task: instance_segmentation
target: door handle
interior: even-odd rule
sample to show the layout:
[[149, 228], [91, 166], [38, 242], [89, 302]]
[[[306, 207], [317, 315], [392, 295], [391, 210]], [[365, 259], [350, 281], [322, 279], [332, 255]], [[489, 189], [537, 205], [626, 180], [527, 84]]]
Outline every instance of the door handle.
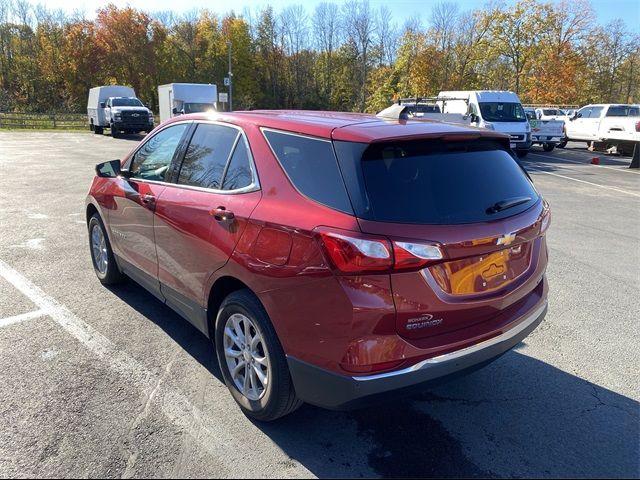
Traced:
[[149, 206], [151, 206], [155, 205], [156, 197], [152, 195], [148, 194], [144, 194], [146, 195], [143, 195], [142, 200], [143, 203]]
[[226, 210], [225, 206], [220, 206], [210, 211], [210, 213], [216, 220], [221, 221], [231, 220], [235, 218], [234, 213], [230, 211]]

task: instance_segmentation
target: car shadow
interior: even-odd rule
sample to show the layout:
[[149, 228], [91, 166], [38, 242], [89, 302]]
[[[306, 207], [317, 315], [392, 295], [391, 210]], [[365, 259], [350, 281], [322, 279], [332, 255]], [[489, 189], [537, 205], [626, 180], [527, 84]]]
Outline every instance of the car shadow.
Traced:
[[[307, 405], [274, 423], [253, 423], [293, 460], [297, 461], [318, 477], [569, 477], [638, 477], [640, 470], [638, 402], [526, 355], [526, 340], [514, 350], [480, 371], [410, 397], [352, 412], [333, 412]], [[112, 292], [158, 326], [197, 361], [222, 382], [210, 341], [188, 323], [133, 282], [114, 288]]]

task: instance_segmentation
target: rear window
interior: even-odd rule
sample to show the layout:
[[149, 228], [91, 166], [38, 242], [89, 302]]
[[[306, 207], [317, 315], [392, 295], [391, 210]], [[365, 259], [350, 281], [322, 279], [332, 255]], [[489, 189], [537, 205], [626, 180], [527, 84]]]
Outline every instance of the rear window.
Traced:
[[[335, 142], [336, 150], [352, 203], [358, 217], [369, 220], [388, 222], [418, 224], [460, 224], [482, 222], [504, 218], [523, 212], [537, 202], [538, 194], [526, 174], [515, 159], [498, 143], [491, 141], [457, 142], [426, 141], [415, 141], [374, 144], [370, 145], [346, 142]], [[496, 212], [491, 211], [498, 202], [521, 200], [518, 205]]]
[[617, 106], [611, 106], [608, 110], [606, 116], [624, 117], [629, 116], [640, 116], [640, 106], [633, 106], [619, 105]]
[[264, 134], [270, 146], [294, 187], [305, 196], [328, 207], [353, 215], [353, 210], [351, 206], [333, 149], [331, 141], [264, 129]]

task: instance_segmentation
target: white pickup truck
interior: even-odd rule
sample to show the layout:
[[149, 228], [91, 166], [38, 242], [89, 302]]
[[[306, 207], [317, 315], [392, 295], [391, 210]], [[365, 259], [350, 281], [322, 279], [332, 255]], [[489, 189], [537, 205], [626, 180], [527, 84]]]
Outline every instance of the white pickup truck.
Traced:
[[624, 143], [635, 142], [640, 142], [640, 105], [620, 104], [594, 104], [581, 107], [565, 126], [567, 139], [574, 141], [600, 142], [610, 145], [623, 146]]
[[551, 120], [539, 119], [537, 110], [525, 107], [524, 110], [529, 122], [531, 129], [531, 136], [532, 144], [537, 144], [542, 146], [545, 152], [551, 152], [557, 146], [563, 147], [566, 143], [564, 136], [564, 130], [565, 122], [562, 120]]

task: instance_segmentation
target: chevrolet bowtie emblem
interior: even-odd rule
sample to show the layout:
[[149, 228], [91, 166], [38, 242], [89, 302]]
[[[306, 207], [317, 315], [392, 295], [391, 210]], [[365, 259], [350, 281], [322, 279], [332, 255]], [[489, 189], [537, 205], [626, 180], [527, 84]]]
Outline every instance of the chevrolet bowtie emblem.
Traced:
[[511, 244], [516, 238], [516, 232], [511, 233], [507, 234], [500, 236], [502, 237], [498, 237], [496, 244], [499, 245], [503, 245], [507, 246]]

